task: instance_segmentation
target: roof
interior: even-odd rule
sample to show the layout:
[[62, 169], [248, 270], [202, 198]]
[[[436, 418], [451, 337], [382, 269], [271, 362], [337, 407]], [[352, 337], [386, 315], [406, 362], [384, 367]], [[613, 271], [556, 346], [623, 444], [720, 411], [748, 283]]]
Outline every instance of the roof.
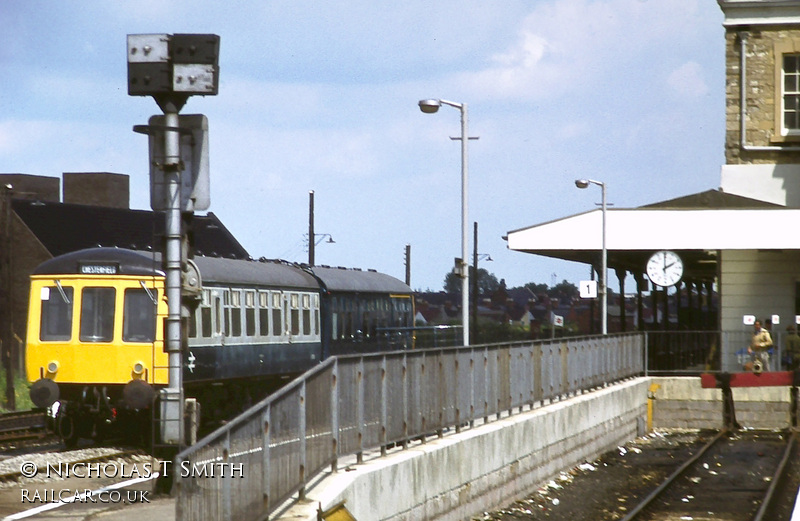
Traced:
[[[153, 250], [164, 235], [164, 213], [158, 212], [73, 204], [12, 199], [12, 207], [15, 213], [54, 257], [78, 250], [95, 247], [115, 247], [142, 250]], [[206, 216], [197, 215], [193, 216], [194, 251], [199, 255], [214, 255], [224, 257], [245, 259], [249, 257], [248, 253], [213, 213], [209, 212]]]
[[[800, 209], [791, 209], [713, 190], [636, 208], [609, 208], [606, 212], [605, 238], [609, 268], [621, 268], [635, 272], [641, 272], [648, 257], [653, 251], [665, 249], [679, 252], [694, 277], [711, 279], [715, 275], [716, 250], [767, 250], [800, 249], [800, 235], [789, 233], [800, 219]], [[597, 208], [591, 211], [508, 232], [506, 238], [509, 249], [592, 264], [599, 264], [598, 252], [603, 248], [603, 211]]]
[[163, 275], [160, 261], [155, 254], [115, 248], [93, 248], [72, 252], [47, 260], [33, 270], [33, 275], [80, 273], [80, 266], [97, 266], [102, 265], [115, 266], [115, 273], [124, 275], [147, 276]]
[[[789, 233], [800, 219], [800, 209], [788, 209], [782, 208], [737, 209], [640, 208], [632, 209], [608, 209], [606, 217], [606, 249], [624, 251], [669, 249], [678, 250], [743, 250], [766, 249], [800, 249], [800, 235]], [[533, 252], [560, 250], [596, 251], [602, 249], [602, 209], [584, 213], [510, 232], [507, 237], [509, 249]]]
[[370, 270], [365, 271], [357, 269], [336, 268], [325, 266], [315, 266], [310, 269], [324, 284], [327, 289], [332, 292], [343, 291], [349, 291], [369, 293], [384, 293], [409, 294], [413, 293], [412, 289], [401, 281], [389, 275]]
[[224, 284], [230, 284], [255, 285], [265, 287], [290, 287], [317, 291], [320, 287], [314, 277], [296, 265], [281, 261], [264, 260], [258, 261], [195, 256], [193, 260], [199, 269], [203, 284], [214, 282]]
[[777, 204], [728, 193], [718, 190], [708, 190], [706, 191], [688, 195], [664, 201], [641, 206], [640, 208], [692, 208], [696, 209], [705, 208], [714, 208], [718, 209], [727, 208], [784, 208]]

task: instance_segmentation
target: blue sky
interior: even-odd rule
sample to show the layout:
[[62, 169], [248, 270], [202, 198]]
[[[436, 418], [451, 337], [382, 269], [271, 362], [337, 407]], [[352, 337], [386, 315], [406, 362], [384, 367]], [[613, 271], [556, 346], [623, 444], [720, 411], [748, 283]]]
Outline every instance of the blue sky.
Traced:
[[470, 134], [481, 139], [469, 143], [469, 223], [479, 222], [479, 252], [490, 254], [495, 261], [481, 265], [509, 284], [588, 279], [589, 266], [509, 251], [502, 237], [509, 231], [592, 209], [600, 199], [600, 189], [578, 190], [573, 181], [584, 176], [607, 182], [609, 204], [631, 207], [718, 187], [724, 155], [724, 33], [719, 6], [708, 0], [551, 0], [487, 2], [464, 1], [381, 3], [360, 0], [327, 4], [302, 0], [243, 2], [142, 0], [135, 2], [29, 0], [0, 2], [0, 171], [60, 177], [62, 172], [107, 171], [131, 175], [131, 207], [149, 209], [147, 139], [131, 130], [161, 112], [151, 98], [127, 96], [126, 35], [144, 33], [215, 33], [221, 37], [219, 95], [191, 98], [181, 113], [208, 115], [210, 131], [211, 208], [253, 256], [306, 261], [309, 192], [315, 190], [316, 232], [332, 234], [335, 244], [321, 243], [316, 250], [317, 264], [377, 269], [403, 279], [405, 244], [412, 247], [412, 288], [438, 290], [461, 250], [460, 143], [448, 137], [460, 135], [459, 112], [447, 106], [432, 116], [419, 112], [418, 99], [441, 98], [468, 104]]

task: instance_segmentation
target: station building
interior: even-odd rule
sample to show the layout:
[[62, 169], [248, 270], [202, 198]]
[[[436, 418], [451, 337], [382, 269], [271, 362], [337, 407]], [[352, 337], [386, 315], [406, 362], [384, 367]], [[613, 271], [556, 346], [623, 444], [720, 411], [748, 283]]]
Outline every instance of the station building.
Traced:
[[[717, 0], [724, 15], [726, 78], [726, 99], [725, 164], [721, 166], [720, 188], [635, 208], [614, 208], [606, 210], [606, 242], [609, 273], [616, 273], [622, 285], [629, 274], [636, 281], [638, 294], [649, 291], [655, 299], [666, 294], [648, 280], [644, 269], [650, 256], [661, 249], [677, 252], [685, 265], [683, 276], [676, 286], [678, 295], [686, 295], [691, 306], [702, 306], [716, 290], [720, 305], [713, 324], [699, 324], [723, 332], [744, 330], [745, 316], [778, 322], [771, 327], [776, 338], [800, 316], [800, 121], [800, 0]], [[591, 264], [599, 273], [602, 242], [602, 210], [595, 210], [508, 232], [506, 237], [509, 249]], [[677, 324], [662, 323], [665, 329], [696, 329], [698, 324], [680, 320]], [[743, 346], [722, 344], [723, 360], [733, 360], [732, 352]]]

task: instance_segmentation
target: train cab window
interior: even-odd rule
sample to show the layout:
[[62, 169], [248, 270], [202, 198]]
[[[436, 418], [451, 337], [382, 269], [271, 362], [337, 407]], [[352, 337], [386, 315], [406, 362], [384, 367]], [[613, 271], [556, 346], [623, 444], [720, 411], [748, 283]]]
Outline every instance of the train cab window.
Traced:
[[244, 295], [245, 297], [245, 335], [250, 337], [255, 336], [256, 332], [255, 297], [255, 291], [246, 291]]
[[82, 298], [80, 320], [80, 342], [110, 342], [113, 338], [115, 306], [115, 296], [116, 292], [114, 288], [100, 287], [87, 287], [82, 290]]
[[41, 310], [40, 341], [66, 341], [71, 339], [73, 308], [73, 288], [62, 286], [57, 282], [58, 286], [43, 287], [41, 291]]
[[281, 337], [283, 333], [282, 306], [282, 300], [280, 292], [273, 292], [272, 295], [272, 334], [277, 337]]
[[[123, 342], [153, 342], [155, 338], [156, 314], [157, 290], [152, 289], [148, 291], [138, 288], [130, 288], [125, 290], [124, 299], [123, 328]], [[194, 336], [196, 336], [196, 328]]]

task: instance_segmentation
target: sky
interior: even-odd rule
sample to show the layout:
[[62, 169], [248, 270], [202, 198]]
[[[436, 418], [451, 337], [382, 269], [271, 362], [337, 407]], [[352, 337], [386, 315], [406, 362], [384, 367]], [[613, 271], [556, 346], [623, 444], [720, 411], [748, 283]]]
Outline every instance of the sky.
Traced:
[[589, 279], [588, 265], [510, 251], [503, 237], [507, 232], [593, 209], [600, 201], [600, 187], [578, 190], [573, 181], [586, 177], [606, 182], [608, 203], [623, 209], [717, 188], [724, 157], [725, 97], [723, 16], [715, 1], [707, 0], [540, 0], [406, 2], [277, 0], [260, 2], [139, 0], [135, 2], [28, 0], [0, 1], [0, 172], [60, 177], [63, 172], [116, 172], [130, 175], [131, 208], [150, 209], [147, 138], [131, 130], [161, 112], [152, 98], [127, 95], [127, 34], [213, 33], [220, 36], [219, 95], [191, 97], [180, 114], [205, 114], [209, 122], [211, 210], [253, 256], [307, 262], [309, 192], [314, 190], [315, 232], [334, 238], [316, 246], [316, 264], [374, 269], [403, 279], [405, 246], [411, 245], [411, 287], [438, 292], [461, 251], [461, 159], [459, 110], [445, 105], [435, 114], [423, 114], [416, 105], [420, 99], [437, 98], [467, 104], [469, 121], [469, 159], [468, 249], [471, 262], [473, 222], [478, 222], [478, 252], [492, 257], [480, 265], [510, 286]]

